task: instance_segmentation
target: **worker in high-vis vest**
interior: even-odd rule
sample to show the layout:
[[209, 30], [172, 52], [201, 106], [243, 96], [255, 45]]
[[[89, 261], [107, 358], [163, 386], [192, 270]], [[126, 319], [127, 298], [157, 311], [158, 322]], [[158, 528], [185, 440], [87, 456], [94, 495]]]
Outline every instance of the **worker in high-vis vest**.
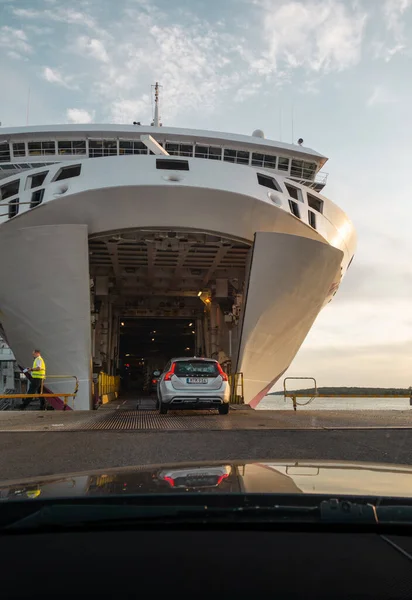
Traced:
[[[42, 385], [46, 376], [46, 366], [39, 349], [35, 349], [33, 352], [33, 364], [32, 368], [25, 369], [24, 372], [30, 372], [32, 378], [26, 394], [38, 394], [42, 393]], [[24, 398], [21, 410], [24, 410], [32, 401], [38, 399], [35, 397], [31, 398]], [[40, 397], [40, 410], [45, 410], [45, 397]]]

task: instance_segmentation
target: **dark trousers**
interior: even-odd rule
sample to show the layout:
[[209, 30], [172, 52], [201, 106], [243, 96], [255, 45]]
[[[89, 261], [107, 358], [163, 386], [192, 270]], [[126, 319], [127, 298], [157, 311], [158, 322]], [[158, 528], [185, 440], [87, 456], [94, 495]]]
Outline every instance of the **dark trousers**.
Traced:
[[[40, 393], [41, 385], [43, 380], [39, 378], [33, 378], [30, 382], [29, 387], [26, 394], [36, 394]], [[22, 408], [25, 409], [31, 402], [36, 400], [38, 398], [24, 398]], [[45, 410], [45, 398], [41, 397], [40, 400], [40, 410]]]

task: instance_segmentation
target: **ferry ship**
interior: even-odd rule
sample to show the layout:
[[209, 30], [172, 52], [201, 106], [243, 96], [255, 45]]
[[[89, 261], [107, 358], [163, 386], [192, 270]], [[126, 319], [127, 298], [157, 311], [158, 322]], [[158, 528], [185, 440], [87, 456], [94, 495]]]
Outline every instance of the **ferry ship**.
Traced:
[[[159, 88], [156, 84], [154, 118], [151, 124], [110, 125], [106, 124], [0, 127], [0, 330], [20, 364], [27, 365], [33, 348], [40, 348], [47, 363], [48, 373], [77, 375], [80, 385], [74, 408], [87, 410], [93, 406], [92, 389], [93, 373], [102, 372], [113, 375], [136, 363], [161, 368], [181, 344], [183, 354], [217, 358], [228, 371], [243, 374], [245, 402], [255, 407], [288, 368], [323, 306], [332, 300], [355, 254], [356, 232], [346, 213], [323, 194], [327, 178], [322, 170], [328, 158], [304, 145], [302, 138], [294, 145], [267, 139], [260, 129], [250, 136], [161, 126], [159, 114]], [[56, 380], [49, 385], [57, 392], [67, 391], [68, 382]]]

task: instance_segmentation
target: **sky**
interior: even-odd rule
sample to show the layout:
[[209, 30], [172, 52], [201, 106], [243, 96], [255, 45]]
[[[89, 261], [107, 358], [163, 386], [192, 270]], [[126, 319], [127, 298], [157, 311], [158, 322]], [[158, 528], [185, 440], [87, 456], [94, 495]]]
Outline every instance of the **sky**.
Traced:
[[294, 142], [301, 136], [307, 145], [330, 158], [324, 169], [329, 175], [324, 193], [346, 211], [358, 230], [358, 247], [354, 261], [334, 300], [321, 312], [287, 375], [316, 377], [318, 385], [412, 386], [412, 184], [410, 179], [412, 123], [412, 0], [147, 0], [0, 0], [0, 120], [4, 126], [62, 123], [149, 123], [152, 115], [151, 86], [157, 80], [163, 87], [161, 117], [164, 125], [251, 134], [258, 127], [271, 139]]

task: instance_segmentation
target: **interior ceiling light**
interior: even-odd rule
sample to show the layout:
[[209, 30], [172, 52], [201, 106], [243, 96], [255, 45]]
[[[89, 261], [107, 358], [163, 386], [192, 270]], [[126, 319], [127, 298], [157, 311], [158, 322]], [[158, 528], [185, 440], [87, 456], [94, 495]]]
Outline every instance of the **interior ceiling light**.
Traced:
[[121, 322], [121, 323], [122, 328], [125, 324], [124, 322]]

